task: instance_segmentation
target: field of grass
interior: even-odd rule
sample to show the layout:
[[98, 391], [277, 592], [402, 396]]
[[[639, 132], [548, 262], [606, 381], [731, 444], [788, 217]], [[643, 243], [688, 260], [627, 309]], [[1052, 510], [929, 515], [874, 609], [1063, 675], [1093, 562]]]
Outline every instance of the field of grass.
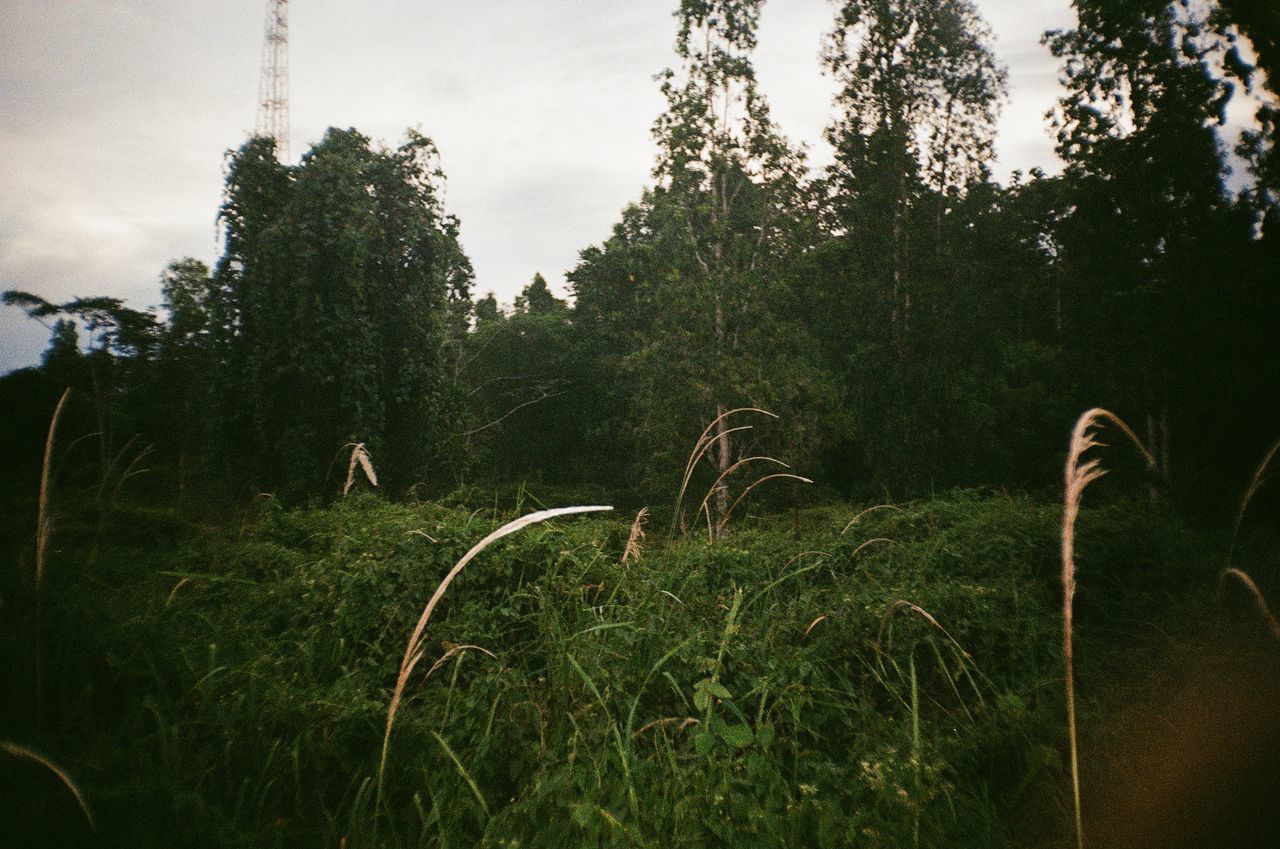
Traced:
[[[6, 798], [28, 800], [17, 823], [28, 846], [49, 835], [113, 846], [653, 846], [1008, 846], [1074, 844], [1064, 705], [1059, 548], [1061, 508], [1001, 494], [964, 491], [872, 511], [836, 505], [767, 519], [745, 517], [724, 540], [668, 539], [656, 519], [623, 562], [635, 514], [564, 517], [520, 530], [480, 552], [447, 590], [424, 633], [424, 653], [395, 716], [379, 791], [379, 765], [391, 696], [410, 635], [429, 596], [459, 557], [498, 525], [539, 505], [397, 504], [358, 494], [330, 506], [287, 510], [264, 498], [249, 515], [201, 525], [170, 511], [84, 505], [59, 514], [44, 578], [43, 694], [34, 696], [29, 592], [10, 574], [4, 582], [4, 739], [29, 745], [73, 778], [97, 821], [95, 838], [64, 783], [39, 763], [8, 759], [4, 773]], [[1103, 815], [1094, 778], [1126, 768], [1113, 753], [1143, 725], [1152, 675], [1193, 648], [1214, 615], [1214, 584], [1223, 548], [1146, 505], [1121, 503], [1080, 513], [1075, 657], [1087, 817]]]

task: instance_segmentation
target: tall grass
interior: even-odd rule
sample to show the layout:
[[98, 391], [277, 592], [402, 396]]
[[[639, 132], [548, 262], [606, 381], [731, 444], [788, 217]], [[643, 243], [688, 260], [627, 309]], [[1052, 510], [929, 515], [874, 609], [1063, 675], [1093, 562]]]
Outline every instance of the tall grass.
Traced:
[[760, 408], [745, 407], [728, 410], [720, 414], [708, 424], [695, 443], [687, 461], [686, 467], [675, 503], [669, 537], [674, 537], [676, 528], [681, 518], [681, 507], [689, 484], [697, 465], [718, 439], [731, 433], [753, 429], [751, 425], [742, 425], [729, 428], [721, 434], [712, 434], [713, 430], [723, 421], [738, 413], [758, 413], [774, 419], [780, 418], [775, 414]]
[[97, 827], [94, 818], [80, 789], [67, 773], [54, 762], [37, 752], [24, 746], [5, 741], [0, 741], [0, 751], [14, 757], [32, 761], [44, 767], [56, 776], [72, 795], [79, 806], [92, 830], [96, 831]]
[[1093, 408], [1081, 415], [1073, 428], [1064, 473], [1064, 494], [1061, 541], [1063, 598], [1062, 603], [1064, 665], [1076, 844], [1078, 849], [1083, 849], [1084, 843], [1079, 768], [1074, 676], [1073, 641], [1073, 604], [1076, 585], [1076, 570], [1074, 544], [1075, 525], [1084, 491], [1089, 484], [1107, 473], [1097, 458], [1085, 460], [1084, 455], [1092, 449], [1104, 445], [1096, 439], [1096, 428], [1109, 423], [1126, 436], [1144, 458], [1149, 470], [1155, 467], [1155, 458], [1126, 423], [1113, 413], [1101, 408]]
[[48, 544], [52, 533], [52, 517], [50, 506], [52, 478], [50, 473], [58, 423], [71, 392], [68, 387], [62, 394], [54, 410], [47, 435], [42, 464], [37, 512], [34, 585], [35, 623], [34, 647], [35, 673], [35, 703], [37, 719], [41, 716], [43, 697], [42, 622], [42, 584], [47, 561]]
[[380, 808], [385, 771], [391, 733], [397, 710], [401, 702], [409, 677], [424, 655], [425, 629], [436, 606], [449, 586], [472, 559], [492, 543], [527, 526], [562, 516], [592, 512], [612, 511], [611, 506], [575, 506], [534, 512], [507, 523], [486, 536], [463, 555], [441, 581], [427, 603], [408, 642], [400, 667], [388, 711], [378, 770], [375, 809]]

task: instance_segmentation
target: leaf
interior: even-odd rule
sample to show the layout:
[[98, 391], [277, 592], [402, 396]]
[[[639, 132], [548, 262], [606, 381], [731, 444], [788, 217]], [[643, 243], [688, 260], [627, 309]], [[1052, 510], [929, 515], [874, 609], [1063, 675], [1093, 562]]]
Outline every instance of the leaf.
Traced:
[[694, 741], [695, 752], [699, 755], [704, 756], [710, 752], [714, 745], [714, 736], [709, 732], [704, 731], [695, 736]]
[[745, 724], [736, 724], [732, 725], [723, 725], [717, 729], [720, 737], [728, 744], [736, 748], [743, 748], [750, 745], [755, 740], [755, 736], [751, 729]]
[[705, 687], [703, 686], [704, 682], [700, 682], [695, 685], [693, 699], [695, 708], [699, 711], [704, 711], [708, 708], [710, 701], [710, 697]]
[[732, 698], [731, 694], [724, 685], [717, 681], [712, 680], [707, 683], [707, 689], [711, 694], [720, 699], [725, 700]]

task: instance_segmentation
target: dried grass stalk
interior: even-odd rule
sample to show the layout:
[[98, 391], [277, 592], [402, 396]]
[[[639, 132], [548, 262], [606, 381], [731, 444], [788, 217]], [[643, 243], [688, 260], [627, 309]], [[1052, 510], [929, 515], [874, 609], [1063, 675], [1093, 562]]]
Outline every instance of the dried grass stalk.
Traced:
[[791, 468], [788, 464], [771, 457], [762, 455], [743, 458], [730, 465], [720, 474], [708, 490], [699, 505], [698, 512], [706, 511], [709, 518], [710, 512], [710, 501], [722, 487], [727, 487], [726, 479], [735, 471], [746, 464], [753, 462], [762, 462], [771, 463], [782, 468]]
[[674, 716], [653, 720], [643, 725], [632, 734], [632, 739], [637, 739], [645, 732], [655, 728], [661, 727], [675, 723], [680, 723], [677, 730], [682, 730], [690, 726], [699, 724], [698, 719], [691, 717], [682, 717]]
[[1256, 469], [1250, 482], [1241, 500], [1234, 518], [1233, 528], [1227, 553], [1226, 562], [1227, 568], [1231, 566], [1234, 552], [1234, 548], [1248, 505], [1261, 487], [1267, 482], [1271, 464], [1280, 451], [1280, 440], [1276, 440], [1269, 449]]
[[621, 560], [624, 565], [634, 560], [638, 560], [641, 555], [641, 543], [645, 536], [644, 526], [647, 522], [649, 514], [649, 507], [643, 507], [637, 513], [631, 527]]
[[812, 480], [798, 475], [786, 473], [776, 473], [761, 477], [748, 486], [731, 505], [716, 525], [715, 532], [716, 537], [721, 535], [726, 524], [733, 512], [752, 490], [758, 486], [770, 480], [777, 479], [791, 479], [806, 484], [813, 484]]
[[865, 516], [873, 512], [886, 509], [893, 510], [902, 513], [906, 513], [903, 509], [891, 504], [881, 504], [866, 509], [860, 512], [851, 519], [840, 532], [841, 536], [861, 520]]
[[942, 634], [963, 657], [972, 663], [973, 659], [948, 630], [929, 612], [923, 608], [907, 600], [900, 599], [893, 602], [882, 617], [879, 627], [875, 644], [875, 650], [878, 655], [883, 653], [883, 637], [889, 621], [896, 612], [904, 609], [917, 614]]
[[0, 741], [0, 750], [12, 756], [33, 761], [43, 766], [55, 775], [66, 787], [75, 799], [93, 831], [97, 830], [93, 816], [79, 788], [67, 773], [47, 758], [35, 751], [23, 746], [5, 741]]
[[1081, 416], [1073, 429], [1064, 471], [1064, 504], [1062, 528], [1063, 640], [1068, 726], [1077, 849], [1084, 849], [1074, 687], [1073, 640], [1073, 602], [1076, 585], [1076, 569], [1074, 561], [1074, 529], [1085, 487], [1106, 473], [1098, 459], [1084, 460], [1084, 454], [1093, 448], [1103, 446], [1096, 438], [1096, 428], [1109, 423], [1126, 436], [1143, 457], [1149, 470], [1156, 467], [1156, 459], [1127, 424], [1116, 415], [1102, 408], [1092, 408]]
[[750, 412], [759, 413], [775, 419], [780, 417], [764, 409], [749, 407], [730, 409], [717, 416], [704, 430], [696, 442], [687, 462], [685, 471], [675, 505], [669, 536], [674, 536], [676, 525], [680, 515], [680, 508], [689, 483], [697, 464], [716, 441], [730, 433], [752, 429], [749, 425], [730, 428], [723, 434], [711, 434], [720, 422], [737, 413]]
[[57, 428], [66, 403], [71, 393], [69, 386], [62, 394], [54, 410], [47, 435], [41, 471], [36, 528], [34, 589], [35, 620], [34, 629], [35, 703], [37, 719], [42, 716], [43, 693], [42, 606], [42, 586], [53, 522], [50, 507], [52, 480], [51, 471]]
[[378, 772], [377, 797], [379, 805], [392, 727], [409, 678], [423, 656], [425, 639], [424, 630], [436, 606], [451, 583], [472, 559], [492, 543], [527, 526], [562, 516], [592, 512], [612, 511], [611, 506], [576, 506], [539, 511], [526, 515], [504, 525], [486, 536], [463, 555], [442, 580], [430, 598], [420, 617], [408, 642], [400, 668], [388, 711]]
[[49, 507], [51, 488], [51, 475], [52, 457], [55, 444], [57, 427], [66, 402], [71, 394], [71, 389], [67, 388], [63, 393], [54, 410], [47, 435], [42, 466], [38, 503], [35, 566], [35, 590], [38, 599], [46, 561], [47, 547], [51, 532], [51, 517]]
[[897, 545], [896, 541], [890, 538], [876, 537], [865, 541], [856, 547], [850, 555], [850, 561], [864, 549], [873, 544], [880, 543], [884, 543], [893, 545]]
[[1246, 572], [1234, 567], [1224, 570], [1220, 577], [1219, 584], [1220, 591], [1227, 578], [1233, 578], [1243, 586], [1248, 593], [1275, 639], [1280, 640], [1280, 622], [1272, 611], [1261, 591], [1253, 580]]
[[444, 653], [428, 670], [423, 678], [428, 678], [448, 661], [452, 657], [466, 651], [478, 651], [486, 655], [492, 659], [497, 660], [497, 656], [492, 652], [478, 645], [467, 644], [454, 646]]
[[347, 474], [342, 493], [345, 497], [354, 484], [356, 467], [359, 466], [365, 477], [372, 486], [377, 487], [378, 483], [377, 477], [371, 461], [371, 457], [364, 443], [349, 443], [344, 447], [351, 447], [351, 452]]

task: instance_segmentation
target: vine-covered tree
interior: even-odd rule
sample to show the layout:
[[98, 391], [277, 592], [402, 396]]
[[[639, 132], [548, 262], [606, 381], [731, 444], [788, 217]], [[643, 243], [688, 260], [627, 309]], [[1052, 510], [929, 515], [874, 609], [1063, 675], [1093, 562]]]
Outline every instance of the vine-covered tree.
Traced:
[[430, 140], [414, 133], [396, 150], [377, 150], [357, 131], [331, 129], [295, 168], [277, 164], [270, 140], [252, 139], [232, 157], [222, 215], [227, 245], [217, 275], [230, 306], [225, 312], [232, 328], [235, 400], [247, 407], [259, 479], [295, 491], [316, 491], [334, 455], [348, 442], [365, 442], [393, 490], [428, 480], [444, 457], [447, 441], [457, 435], [459, 418], [449, 342], [460, 339], [473, 274], [458, 242], [458, 221], [443, 210], [435, 152]]

